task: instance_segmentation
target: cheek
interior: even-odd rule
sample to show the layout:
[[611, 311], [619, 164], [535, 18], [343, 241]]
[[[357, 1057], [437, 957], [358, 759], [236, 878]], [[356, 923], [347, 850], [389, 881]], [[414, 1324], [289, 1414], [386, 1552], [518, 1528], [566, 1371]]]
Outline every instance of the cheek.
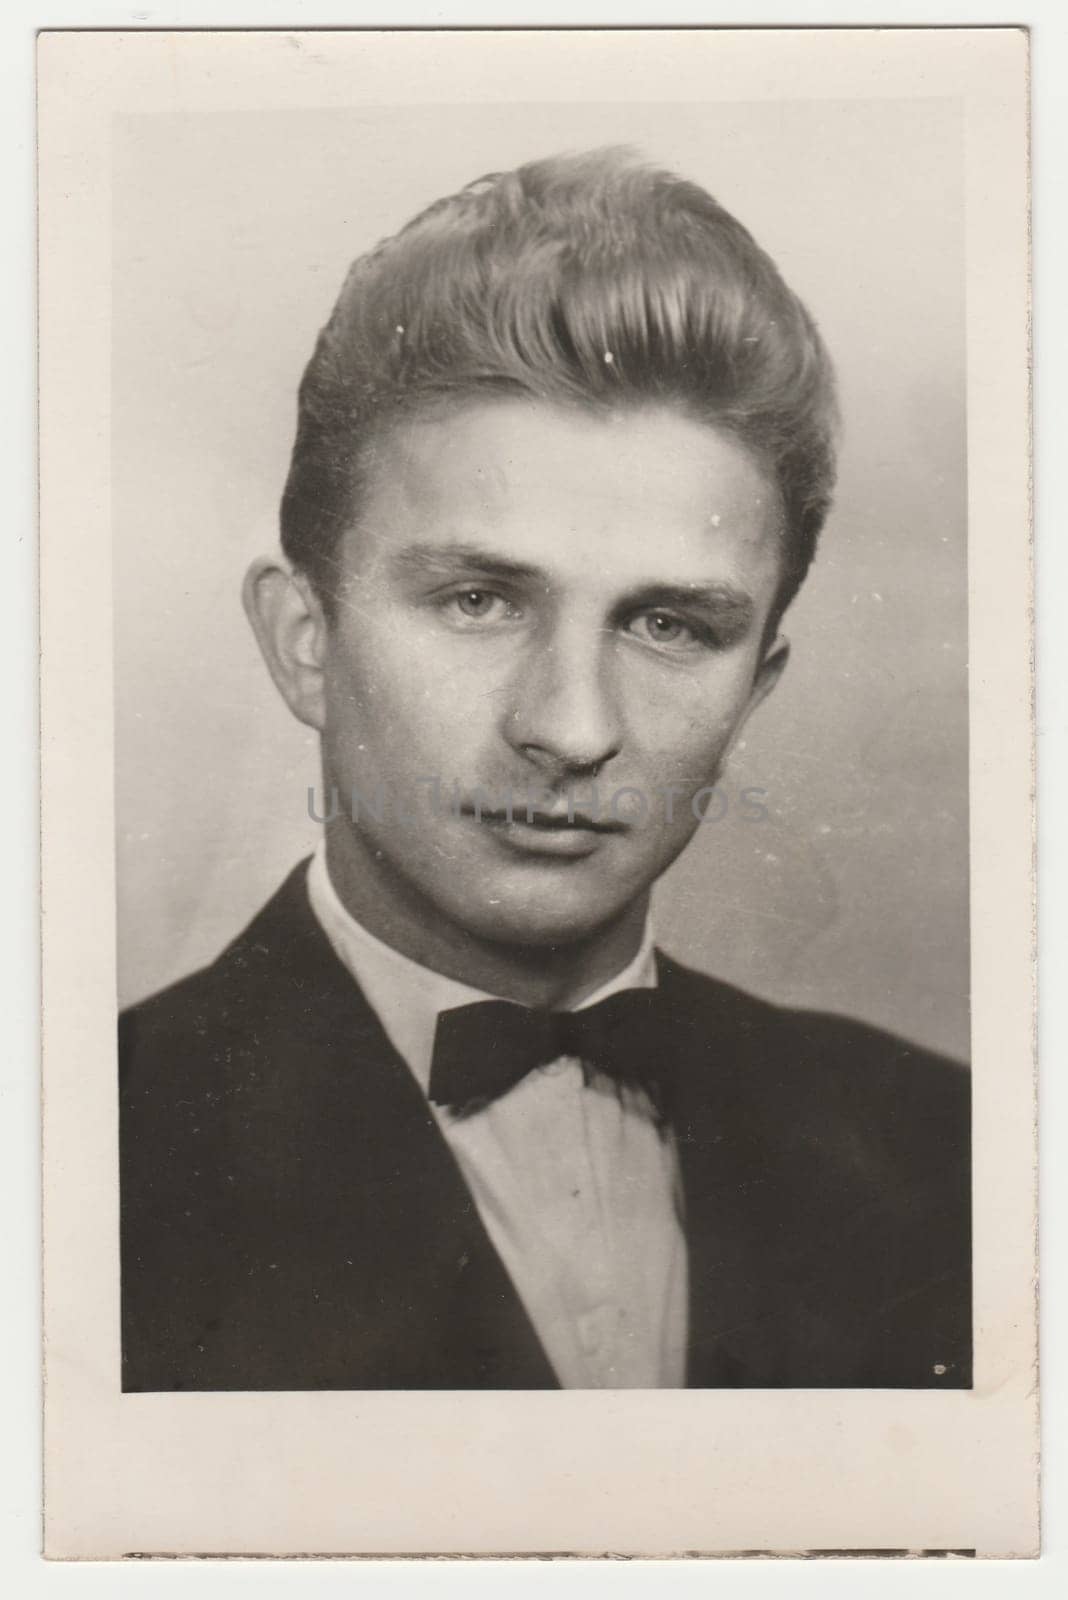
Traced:
[[328, 727], [334, 749], [349, 764], [378, 766], [382, 769], [444, 771], [444, 760], [475, 727], [480, 699], [460, 675], [445, 670], [419, 639], [396, 629], [367, 627], [343, 640], [331, 660], [327, 689]]
[[667, 691], [632, 697], [630, 727], [643, 763], [657, 766], [666, 777], [689, 777], [701, 783], [724, 754], [748, 704], [753, 673], [747, 664], [736, 670], [678, 675]]

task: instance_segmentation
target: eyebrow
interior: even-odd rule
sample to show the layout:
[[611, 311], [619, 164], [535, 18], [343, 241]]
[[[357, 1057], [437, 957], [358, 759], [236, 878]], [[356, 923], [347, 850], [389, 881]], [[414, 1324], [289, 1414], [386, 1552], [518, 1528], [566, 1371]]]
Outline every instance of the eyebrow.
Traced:
[[725, 581], [679, 585], [652, 581], [647, 585], [639, 585], [621, 600], [619, 609], [625, 609], [638, 604], [652, 608], [660, 607], [687, 611], [700, 610], [742, 629], [752, 621], [755, 609], [753, 600], [747, 592]]
[[491, 553], [476, 545], [455, 543], [447, 545], [413, 545], [397, 552], [393, 559], [394, 565], [401, 571], [419, 577], [451, 577], [461, 570], [503, 579], [535, 581], [547, 587], [550, 581], [548, 575], [541, 569]]
[[[739, 636], [751, 625], [755, 611], [753, 599], [745, 590], [725, 580], [679, 584], [651, 578], [634, 585], [616, 601], [613, 609], [617, 615], [642, 607], [701, 611]], [[397, 568], [414, 576], [447, 579], [461, 571], [504, 580], [531, 582], [544, 589], [552, 587], [552, 577], [543, 569], [493, 553], [477, 545], [459, 542], [446, 545], [413, 545], [395, 554], [394, 563]]]

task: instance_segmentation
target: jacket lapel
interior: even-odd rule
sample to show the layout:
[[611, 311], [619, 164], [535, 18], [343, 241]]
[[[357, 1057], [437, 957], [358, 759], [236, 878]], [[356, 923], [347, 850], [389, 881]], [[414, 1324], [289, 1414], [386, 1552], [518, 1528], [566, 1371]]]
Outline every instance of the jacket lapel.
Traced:
[[556, 1388], [556, 1380], [524, 1307], [479, 1218], [468, 1188], [420, 1089], [355, 982], [336, 957], [308, 904], [302, 865], [227, 956], [248, 965], [259, 951], [267, 960], [270, 992], [261, 1037], [270, 1037], [272, 1055], [300, 1074], [290, 1148], [314, 1153], [300, 1172], [301, 1269], [317, 1280], [317, 1302], [333, 1309], [319, 1321], [319, 1348], [304, 1353], [314, 1387]]
[[671, 1015], [676, 1066], [673, 1095], [673, 1110], [682, 1179], [689, 1264], [689, 1313], [688, 1387], [760, 1386], [773, 1381], [780, 1333], [790, 1318], [790, 1262], [781, 1219], [797, 1206], [789, 1195], [790, 1174], [771, 1177], [768, 1158], [776, 1139], [767, 1125], [767, 1072], [776, 1050], [768, 1028], [775, 1013], [722, 984], [692, 975], [661, 954], [660, 975]]

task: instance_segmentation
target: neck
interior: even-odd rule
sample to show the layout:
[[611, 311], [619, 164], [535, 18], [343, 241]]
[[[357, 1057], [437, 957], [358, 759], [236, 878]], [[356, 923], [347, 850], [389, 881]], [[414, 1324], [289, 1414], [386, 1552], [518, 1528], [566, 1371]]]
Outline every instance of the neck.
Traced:
[[415, 962], [450, 979], [527, 1006], [557, 1008], [576, 1005], [622, 970], [639, 951], [648, 908], [648, 893], [629, 905], [609, 924], [566, 944], [545, 946], [484, 939], [447, 918], [382, 861], [364, 848], [361, 841], [335, 819], [325, 827], [326, 861], [331, 883], [345, 910], [372, 935]]

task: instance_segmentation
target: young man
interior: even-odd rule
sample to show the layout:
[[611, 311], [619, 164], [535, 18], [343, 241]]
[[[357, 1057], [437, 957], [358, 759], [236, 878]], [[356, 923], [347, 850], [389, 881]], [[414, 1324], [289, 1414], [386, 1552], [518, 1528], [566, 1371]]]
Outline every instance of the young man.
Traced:
[[792, 1386], [967, 1386], [970, 1381], [968, 1094], [964, 1070], [857, 1022], [781, 1010], [685, 969], [656, 951], [647, 919], [651, 886], [687, 843], [743, 722], [777, 682], [788, 656], [778, 623], [807, 571], [832, 492], [835, 407], [830, 362], [811, 319], [745, 230], [698, 187], [614, 153], [594, 153], [487, 178], [428, 210], [353, 266], [301, 384], [298, 433], [281, 512], [284, 557], [255, 563], [244, 602], [274, 682], [294, 714], [322, 735], [324, 843], [215, 963], [122, 1019], [123, 1384], [128, 1389]]

